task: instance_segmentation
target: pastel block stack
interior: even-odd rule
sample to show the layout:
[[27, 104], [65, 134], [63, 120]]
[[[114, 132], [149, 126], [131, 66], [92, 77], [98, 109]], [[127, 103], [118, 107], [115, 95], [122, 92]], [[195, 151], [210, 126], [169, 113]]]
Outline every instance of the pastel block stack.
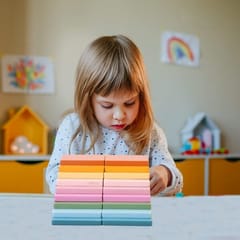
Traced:
[[103, 184], [104, 162], [104, 156], [100, 155], [69, 155], [63, 157], [61, 160], [56, 184], [55, 199], [52, 217], [52, 225], [102, 225], [102, 220], [101, 216], [102, 212], [102, 194]]
[[144, 226], [152, 226], [151, 209], [151, 199], [150, 195], [148, 158], [145, 156], [131, 156], [106, 155], [105, 160], [104, 185], [103, 190], [103, 204], [102, 217], [103, 225], [121, 225]]
[[60, 163], [58, 178], [56, 184], [56, 190], [52, 218], [52, 225], [120, 225], [143, 226], [152, 226], [151, 209], [151, 204], [148, 159], [146, 156], [132, 155], [126, 155], [122, 156], [114, 155], [69, 155], [63, 157]]

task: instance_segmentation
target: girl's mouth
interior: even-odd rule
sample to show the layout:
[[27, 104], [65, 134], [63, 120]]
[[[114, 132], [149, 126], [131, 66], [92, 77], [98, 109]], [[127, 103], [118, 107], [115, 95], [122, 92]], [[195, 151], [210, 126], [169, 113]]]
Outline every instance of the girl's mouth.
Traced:
[[112, 128], [115, 130], [123, 130], [124, 129], [126, 125], [124, 124], [115, 124], [117, 125], [112, 125]]

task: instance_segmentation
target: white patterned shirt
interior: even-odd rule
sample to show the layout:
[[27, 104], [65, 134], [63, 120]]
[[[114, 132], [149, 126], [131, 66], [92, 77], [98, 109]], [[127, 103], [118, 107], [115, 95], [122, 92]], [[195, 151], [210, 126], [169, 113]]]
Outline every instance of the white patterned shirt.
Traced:
[[[80, 123], [79, 119], [76, 113], [71, 113], [64, 118], [59, 127], [56, 135], [54, 147], [46, 172], [46, 179], [51, 193], [55, 193], [55, 187], [60, 161], [63, 155], [72, 154], [80, 154], [82, 137], [80, 133], [71, 143], [72, 137]], [[149, 167], [160, 165], [164, 165], [171, 171], [172, 177], [172, 184], [164, 190], [161, 194], [166, 195], [173, 194], [182, 190], [183, 182], [183, 178], [168, 150], [167, 141], [163, 130], [155, 123], [151, 133], [151, 137], [148, 145], [143, 152], [142, 155], [147, 155], [149, 159]], [[100, 136], [94, 146], [94, 150], [92, 149], [86, 154], [114, 155], [134, 155], [134, 152], [131, 151], [125, 141], [118, 132], [101, 126]], [[86, 149], [90, 144], [90, 137], [86, 136]]]

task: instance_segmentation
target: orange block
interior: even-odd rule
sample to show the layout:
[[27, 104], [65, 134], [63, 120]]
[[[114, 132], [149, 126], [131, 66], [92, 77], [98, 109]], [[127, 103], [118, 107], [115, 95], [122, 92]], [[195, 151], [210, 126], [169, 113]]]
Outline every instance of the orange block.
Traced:
[[109, 165], [105, 166], [105, 172], [139, 172], [137, 173], [144, 172], [149, 172], [149, 167], [147, 166], [116, 166]]
[[90, 166], [82, 165], [60, 165], [59, 170], [61, 172], [103, 172], [104, 170], [104, 165], [88, 165]]
[[108, 166], [149, 166], [148, 156], [140, 155], [105, 155], [105, 165]]
[[64, 155], [61, 160], [60, 164], [63, 165], [104, 165], [104, 156], [102, 155]]

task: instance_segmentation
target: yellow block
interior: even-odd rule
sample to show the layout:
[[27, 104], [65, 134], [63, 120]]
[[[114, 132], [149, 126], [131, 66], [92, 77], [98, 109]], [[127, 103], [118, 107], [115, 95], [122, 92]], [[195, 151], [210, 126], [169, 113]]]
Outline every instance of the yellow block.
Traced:
[[58, 178], [61, 179], [102, 179], [103, 177], [103, 172], [58, 172]]
[[147, 166], [105, 166], [105, 171], [108, 172], [139, 172], [137, 173], [145, 172], [149, 172], [149, 167]]
[[133, 173], [125, 172], [104, 172], [104, 178], [111, 179], [149, 179], [149, 173], [139, 173], [131, 172]]

